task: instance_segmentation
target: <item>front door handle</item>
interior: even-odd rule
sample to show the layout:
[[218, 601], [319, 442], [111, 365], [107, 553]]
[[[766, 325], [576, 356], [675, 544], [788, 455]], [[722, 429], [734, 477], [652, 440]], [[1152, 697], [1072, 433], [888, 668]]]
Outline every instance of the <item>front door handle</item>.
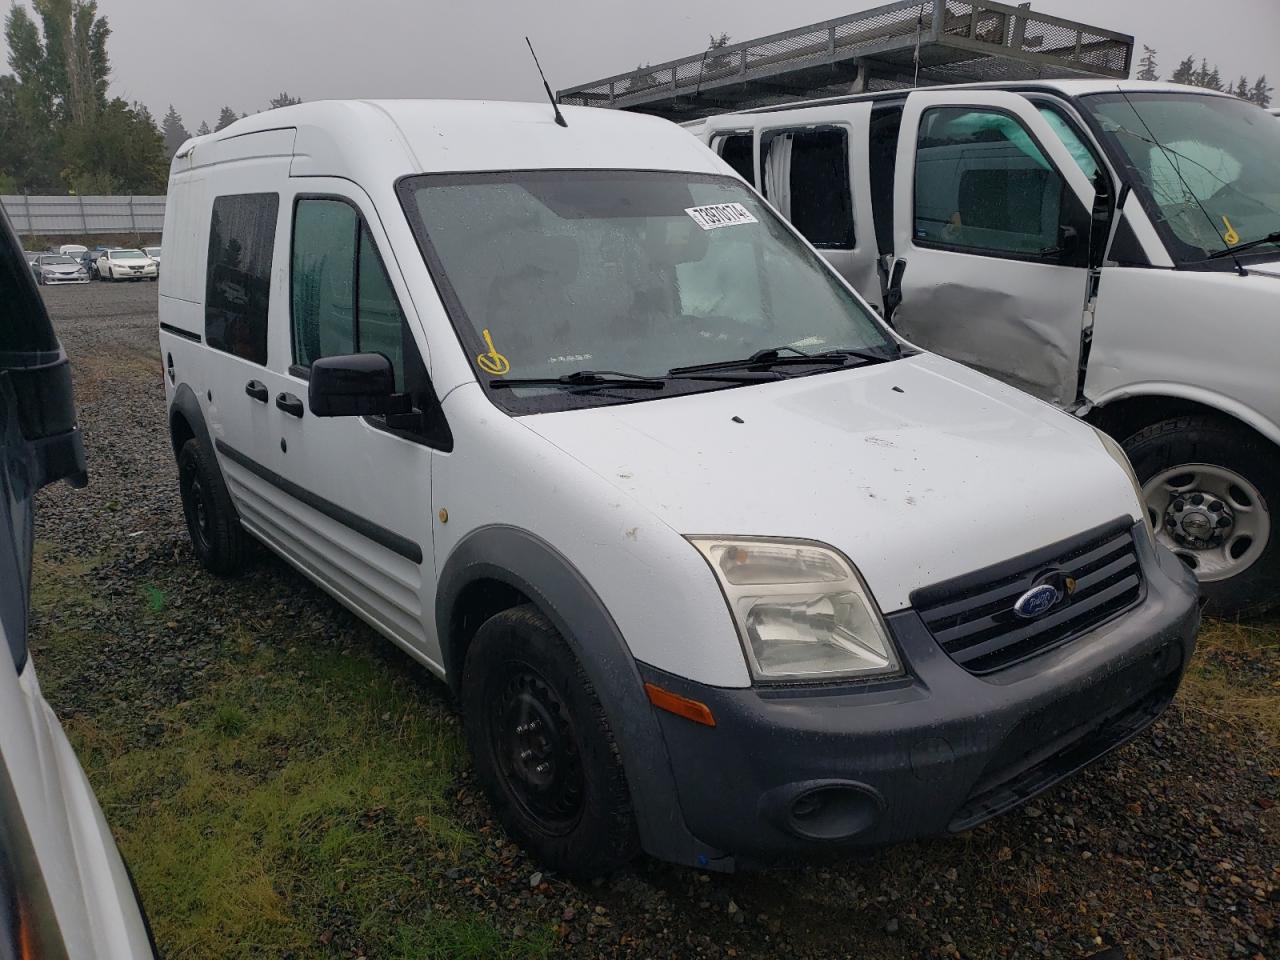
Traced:
[[287, 393], [280, 393], [276, 398], [275, 403], [277, 408], [294, 417], [301, 418], [304, 412], [304, 406], [302, 400], [294, 395]]
[[250, 380], [245, 387], [245, 393], [252, 398], [262, 403], [267, 403], [269, 394], [267, 386], [256, 380]]

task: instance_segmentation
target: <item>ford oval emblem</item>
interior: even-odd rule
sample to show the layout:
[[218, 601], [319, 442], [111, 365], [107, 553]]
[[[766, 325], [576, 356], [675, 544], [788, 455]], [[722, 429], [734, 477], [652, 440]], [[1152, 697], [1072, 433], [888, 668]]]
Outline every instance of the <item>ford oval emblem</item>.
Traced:
[[1050, 583], [1045, 583], [1033, 587], [1021, 595], [1015, 603], [1013, 608], [1016, 615], [1024, 619], [1034, 619], [1043, 615], [1056, 605], [1063, 596], [1058, 587]]

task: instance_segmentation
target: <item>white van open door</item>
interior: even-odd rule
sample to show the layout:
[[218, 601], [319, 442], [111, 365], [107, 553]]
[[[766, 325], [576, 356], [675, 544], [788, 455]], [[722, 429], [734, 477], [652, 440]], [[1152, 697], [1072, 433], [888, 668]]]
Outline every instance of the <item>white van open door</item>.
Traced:
[[1091, 183], [1034, 105], [1022, 96], [1005, 91], [915, 91], [906, 99], [898, 146], [894, 193], [894, 258], [887, 295], [895, 328], [918, 345], [970, 365], [1055, 404], [1070, 406], [1077, 398], [1081, 344], [1087, 298], [1090, 213], [1095, 191]]

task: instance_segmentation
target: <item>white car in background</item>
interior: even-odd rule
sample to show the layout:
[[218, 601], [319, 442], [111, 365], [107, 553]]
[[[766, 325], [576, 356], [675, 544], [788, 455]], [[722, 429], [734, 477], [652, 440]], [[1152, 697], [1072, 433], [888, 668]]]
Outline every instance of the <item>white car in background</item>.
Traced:
[[159, 270], [158, 263], [140, 249], [110, 249], [104, 252], [97, 262], [98, 276], [104, 280], [147, 279], [154, 281], [158, 276]]
[[144, 253], [158, 264], [160, 264], [162, 248], [159, 246], [149, 246], [141, 248]]
[[57, 249], [57, 253], [77, 258], [88, 250], [86, 246], [78, 244], [62, 244]]

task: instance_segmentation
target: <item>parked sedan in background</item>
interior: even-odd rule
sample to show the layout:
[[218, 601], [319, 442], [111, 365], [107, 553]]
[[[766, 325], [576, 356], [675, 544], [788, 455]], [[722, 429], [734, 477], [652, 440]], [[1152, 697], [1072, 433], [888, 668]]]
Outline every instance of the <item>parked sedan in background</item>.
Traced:
[[0, 958], [84, 958], [88, 960], [137, 960], [155, 955], [154, 945], [127, 870], [84, 773], [57, 718], [43, 696], [27, 645], [28, 590], [32, 563], [33, 496], [38, 489], [62, 479], [81, 487], [86, 481], [84, 453], [77, 424], [68, 362], [21, 258], [17, 240], [5, 215], [0, 211], [0, 300], [5, 314], [0, 329]]
[[80, 261], [69, 255], [55, 254], [41, 254], [30, 265], [30, 269], [37, 283], [41, 285], [69, 283], [88, 283], [90, 278], [88, 271]]
[[150, 246], [142, 248], [144, 253], [158, 264], [160, 264], [162, 247], [158, 246]]
[[97, 269], [99, 277], [104, 280], [147, 279], [154, 281], [158, 275], [158, 263], [146, 255], [141, 249], [111, 249], [104, 252], [97, 261]]

